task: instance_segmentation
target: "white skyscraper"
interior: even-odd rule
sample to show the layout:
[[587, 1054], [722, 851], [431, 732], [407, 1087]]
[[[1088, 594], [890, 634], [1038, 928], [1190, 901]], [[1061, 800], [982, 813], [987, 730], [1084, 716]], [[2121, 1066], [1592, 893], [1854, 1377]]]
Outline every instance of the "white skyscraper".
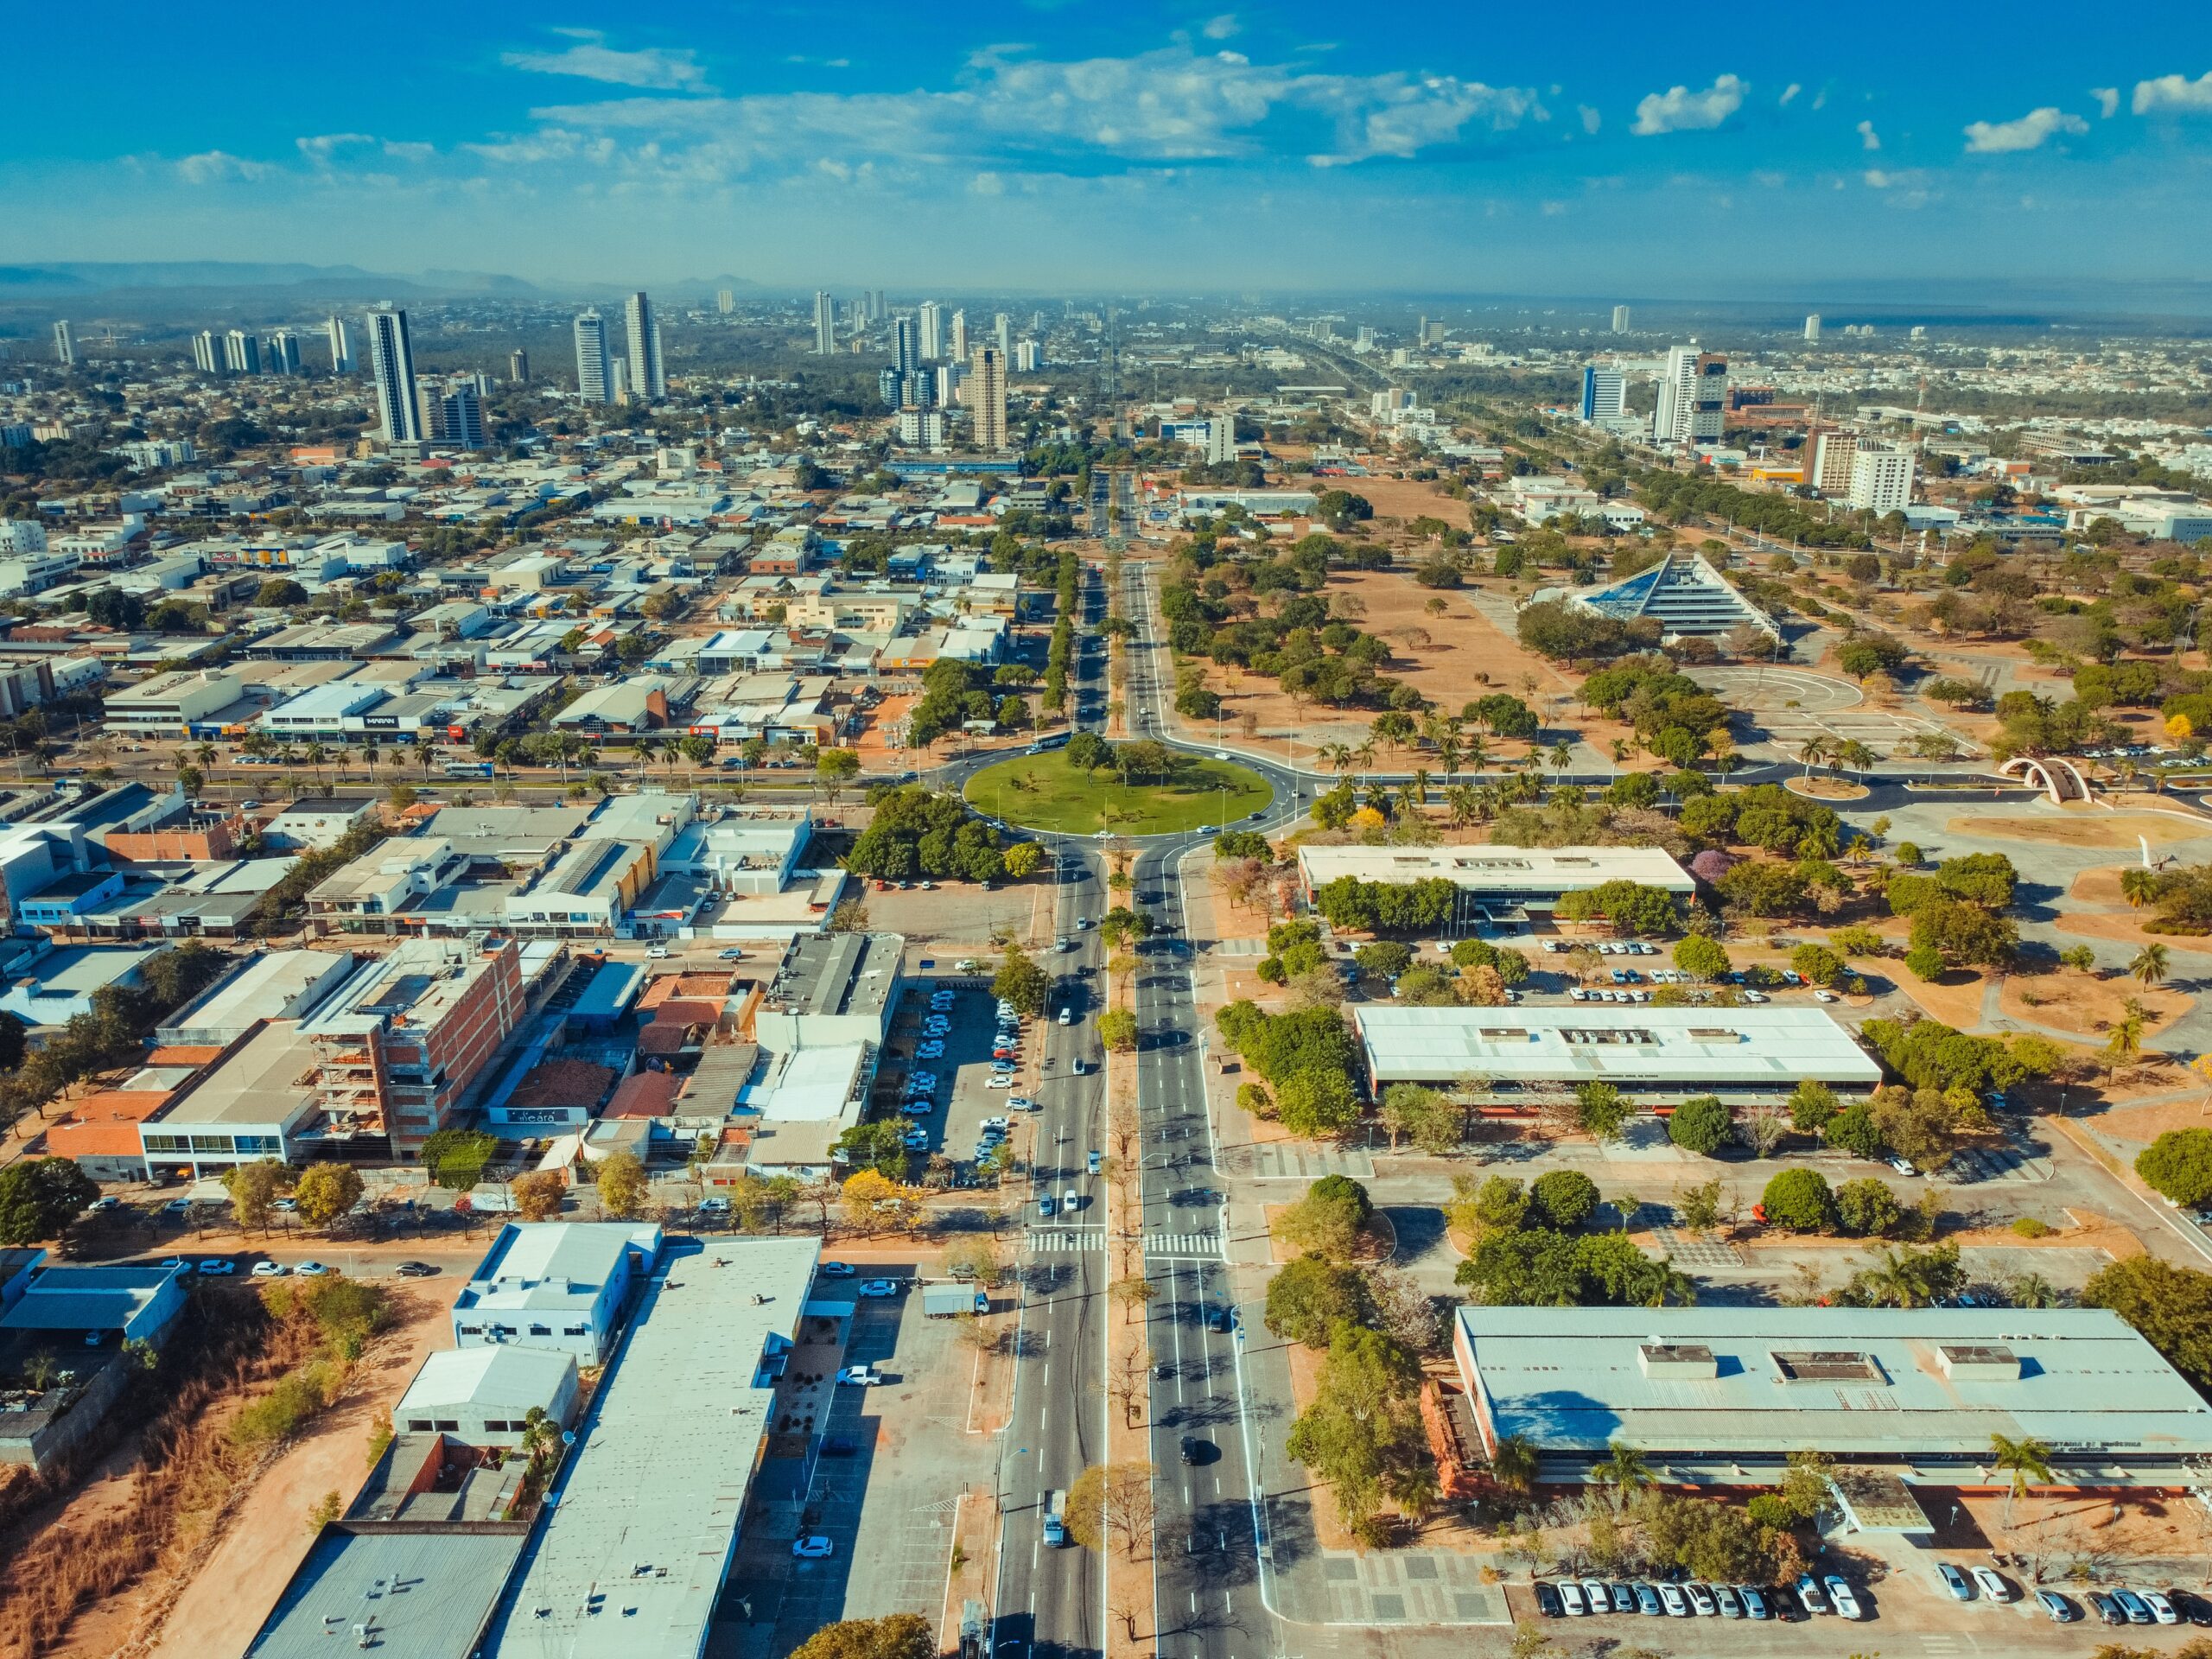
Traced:
[[948, 356], [957, 363], [966, 364], [969, 355], [967, 328], [964, 309], [957, 309], [952, 314]]
[[994, 339], [1001, 359], [1010, 360], [1012, 353], [1011, 321], [1007, 313], [1001, 312], [995, 315], [994, 327]]
[[1580, 414], [1585, 423], [1623, 418], [1625, 401], [1625, 376], [1619, 368], [1592, 365], [1586, 365]]
[[1652, 436], [1656, 443], [1686, 444], [1718, 442], [1722, 435], [1728, 362], [1724, 354], [1701, 352], [1693, 345], [1670, 347], [1658, 385]]
[[639, 290], [630, 296], [626, 308], [632, 391], [644, 401], [653, 404], [665, 399], [667, 394], [658, 328], [648, 295]]
[[77, 362], [77, 351], [70, 321], [64, 319], [56, 321], [53, 326], [53, 339], [57, 362], [65, 366], [73, 366]]
[[225, 359], [226, 370], [233, 374], [255, 375], [260, 372], [259, 343], [255, 337], [242, 330], [230, 330], [225, 340]]
[[352, 373], [355, 368], [346, 323], [341, 317], [334, 315], [327, 318], [326, 325], [327, 341], [332, 359], [332, 372], [334, 375]]
[[817, 290], [814, 302], [815, 353], [819, 355], [834, 355], [836, 350], [836, 323], [835, 302], [828, 290]]
[[417, 393], [407, 315], [404, 310], [386, 308], [368, 313], [364, 321], [369, 337], [371, 372], [374, 398], [385, 442], [389, 445], [422, 443], [425, 437], [423, 414]]
[[934, 300], [923, 302], [918, 308], [919, 348], [922, 359], [926, 362], [944, 357], [944, 320], [942, 308]]
[[1806, 316], [1803, 327], [1803, 339], [1806, 343], [1817, 344], [1821, 337], [1821, 320], [1820, 314], [1815, 313]]
[[1205, 421], [1205, 435], [1202, 447], [1205, 464], [1216, 465], [1235, 461], [1236, 454], [1234, 416], [1224, 412]]
[[1040, 369], [1042, 361], [1041, 347], [1038, 340], [1033, 338], [1025, 338], [1014, 343], [1014, 365], [1017, 372], [1033, 372]]
[[1624, 334], [1630, 331], [1631, 308], [1624, 304], [1614, 306], [1611, 315], [1611, 332], [1617, 334]]
[[716, 300], [718, 314], [724, 315], [733, 315], [735, 309], [735, 297], [733, 290], [726, 288], [717, 290]]
[[609, 382], [612, 402], [618, 404], [626, 404], [632, 401], [633, 386], [628, 359], [616, 357], [610, 361]]
[[1903, 511], [1910, 502], [1914, 473], [1914, 459], [1910, 449], [1891, 444], [1861, 441], [1852, 460], [1849, 505], [1855, 510], [1869, 511], [1879, 515]]
[[269, 341], [269, 372], [278, 375], [291, 376], [300, 373], [302, 363], [297, 334], [288, 329], [279, 329], [273, 334]]
[[1006, 405], [1006, 359], [995, 346], [981, 346], [975, 350], [966, 397], [973, 416], [973, 436], [977, 448], [994, 454], [1005, 449], [1007, 440]]
[[594, 307], [577, 315], [573, 324], [580, 398], [586, 403], [603, 404], [614, 401], [604, 320]]
[[201, 330], [192, 338], [194, 365], [200, 372], [219, 376], [224, 371], [221, 344], [212, 330]]

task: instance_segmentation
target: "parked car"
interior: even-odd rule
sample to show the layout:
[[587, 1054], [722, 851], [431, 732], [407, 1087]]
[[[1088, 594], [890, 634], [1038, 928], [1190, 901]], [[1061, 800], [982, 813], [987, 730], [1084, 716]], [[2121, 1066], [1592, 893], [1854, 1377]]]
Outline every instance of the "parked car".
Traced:
[[1709, 1588], [1702, 1583], [1692, 1582], [1685, 1586], [1685, 1592], [1694, 1612], [1700, 1617], [1715, 1616], [1718, 1611], [1717, 1604]]
[[398, 1277], [418, 1278], [435, 1276], [441, 1270], [435, 1266], [423, 1262], [411, 1260], [400, 1262], [394, 1269]]
[[859, 1449], [859, 1442], [851, 1437], [832, 1436], [824, 1439], [820, 1445], [823, 1455], [843, 1457], [855, 1455]]
[[1559, 1593], [1566, 1615], [1571, 1617], [1581, 1617], [1588, 1611], [1585, 1596], [1580, 1585], [1572, 1580], [1565, 1580], [1558, 1586]]
[[1824, 1578], [1823, 1586], [1829, 1601], [1837, 1615], [1848, 1620], [1859, 1620], [1864, 1617], [1864, 1611], [1847, 1582], [1839, 1575], [1830, 1574]]
[[1536, 1580], [1533, 1586], [1535, 1598], [1539, 1616], [1548, 1618], [1559, 1618], [1563, 1612], [1561, 1599], [1557, 1590], [1547, 1581]]
[[2091, 1591], [2086, 1593], [2085, 1599], [2102, 1623], [2107, 1626], [2120, 1626], [2129, 1623], [2126, 1612], [2116, 1600], [2106, 1592]]
[[836, 1380], [838, 1385], [868, 1387], [880, 1385], [884, 1379], [871, 1363], [846, 1366], [837, 1372]]
[[1660, 1595], [1651, 1584], [1640, 1581], [1632, 1586], [1637, 1611], [1646, 1616], [1662, 1616], [1663, 1610]]
[[825, 1535], [811, 1535], [795, 1538], [792, 1547], [793, 1557], [802, 1559], [824, 1559], [832, 1556], [835, 1552], [834, 1541]]
[[2036, 1599], [2043, 1607], [2051, 1622], [2061, 1624], [2076, 1622], [2080, 1617], [2079, 1611], [2065, 1597], [2048, 1589], [2040, 1589], [2036, 1592]]
[[874, 1279], [863, 1282], [857, 1287], [857, 1294], [865, 1298], [889, 1298], [896, 1295], [899, 1288], [897, 1281], [887, 1279]]
[[1610, 1596], [1606, 1584], [1595, 1579], [1586, 1579], [1579, 1582], [1587, 1609], [1592, 1615], [1604, 1615], [1611, 1611]]
[[2137, 1593], [2139, 1597], [2148, 1607], [2155, 1621], [2160, 1624], [2175, 1624], [2180, 1622], [2179, 1616], [2168, 1597], [2156, 1591], [2146, 1590]]
[[1794, 1586], [1796, 1593], [1808, 1613], [1815, 1615], [1827, 1613], [1829, 1610], [1826, 1599], [1819, 1583], [1811, 1574], [1800, 1574]]
[[1689, 1605], [1680, 1586], [1670, 1583], [1661, 1583], [1656, 1589], [1667, 1615], [1675, 1618], [1686, 1618], [1690, 1616], [1691, 1611]]
[[321, 1262], [310, 1260], [300, 1262], [292, 1268], [292, 1273], [297, 1276], [318, 1277], [329, 1275], [332, 1271], [329, 1268]]
[[2130, 1624], [2148, 1624], [2157, 1622], [2155, 1614], [2149, 1603], [2135, 1592], [2124, 1586], [2115, 1586], [2109, 1593], [2110, 1598], [2122, 1611]]
[[1732, 1586], [1723, 1584], [1713, 1586], [1713, 1594], [1719, 1615], [1725, 1618], [1740, 1618], [1745, 1615], [1741, 1601]]
[[817, 1271], [823, 1276], [836, 1278], [849, 1277], [855, 1275], [856, 1268], [853, 1263], [834, 1260], [824, 1260], [818, 1264]]
[[200, 1275], [215, 1276], [234, 1275], [237, 1271], [237, 1261], [226, 1257], [202, 1257], [196, 1262], [196, 1270]]
[[1992, 1601], [2006, 1603], [2015, 1599], [2015, 1592], [2011, 1585], [1989, 1567], [1977, 1564], [1969, 1569], [1972, 1578], [1981, 1592]]
[[254, 1263], [251, 1270], [251, 1276], [261, 1278], [273, 1278], [285, 1276], [287, 1270], [282, 1264], [270, 1260], [262, 1260]]
[[1961, 1602], [1970, 1601], [1974, 1597], [1974, 1589], [1967, 1576], [1958, 1568], [1949, 1563], [1936, 1563], [1936, 1572], [1945, 1589], [1953, 1599]]
[[1741, 1586], [1737, 1592], [1742, 1600], [1748, 1617], [1754, 1620], [1766, 1620], [1773, 1615], [1764, 1593], [1757, 1586]]

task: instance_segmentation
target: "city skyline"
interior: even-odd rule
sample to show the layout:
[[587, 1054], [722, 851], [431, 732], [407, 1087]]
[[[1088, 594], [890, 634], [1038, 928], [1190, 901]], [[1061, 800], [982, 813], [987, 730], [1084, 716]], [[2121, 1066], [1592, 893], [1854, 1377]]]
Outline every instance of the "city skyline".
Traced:
[[[1695, 292], [1711, 280], [1787, 285], [1814, 278], [2173, 279], [2196, 274], [2196, 232], [2212, 196], [2212, 64], [2166, 6], [2127, 31], [2087, 32], [2056, 55], [2033, 4], [1955, 54], [1909, 47], [1917, 16], [1891, 3], [1868, 9], [1848, 38], [1685, 35], [1663, 16], [1609, 7], [1574, 58], [1544, 20], [1370, 12], [1355, 37], [1316, 7], [1258, 15], [984, 7], [959, 32], [884, 9], [826, 56], [810, 19], [674, 12], [644, 25], [547, 26], [516, 8], [482, 8], [413, 41], [401, 96], [382, 66], [346, 50], [342, 21], [289, 19], [325, 71], [253, 99], [179, 103], [171, 80], [208, 47], [184, 17], [149, 12], [113, 46], [98, 123], [60, 79], [22, 86], [22, 144], [1, 191], [23, 261], [290, 258], [385, 270], [495, 269], [540, 283], [664, 283], [726, 271], [773, 288], [843, 287], [845, 270], [902, 287], [1051, 287], [1071, 273], [1065, 245], [1023, 229], [1073, 216], [1088, 230], [1087, 283], [1506, 292], [1572, 281], [1578, 291]], [[25, 61], [67, 52], [60, 25], [29, 17]], [[961, 236], [913, 238], [917, 213], [960, 224]], [[1298, 226], [1295, 257], [1267, 252]], [[1732, 248], [1723, 274], [1708, 257], [1716, 238]]]

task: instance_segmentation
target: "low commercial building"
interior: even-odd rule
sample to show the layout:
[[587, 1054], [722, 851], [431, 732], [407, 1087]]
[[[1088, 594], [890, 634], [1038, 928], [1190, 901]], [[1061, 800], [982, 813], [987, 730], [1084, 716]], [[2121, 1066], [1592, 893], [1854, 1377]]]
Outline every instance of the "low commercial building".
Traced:
[[304, 950], [268, 950], [241, 961], [239, 966], [186, 1007], [173, 1013], [154, 1035], [157, 1045], [225, 1047], [244, 1036], [264, 1019], [296, 1020], [305, 1017], [354, 971], [359, 963], [351, 953]]
[[41, 1368], [37, 1356], [46, 1356], [44, 1384], [14, 1388], [0, 1395], [0, 1462], [44, 1470], [95, 1429], [139, 1369], [124, 1350], [127, 1343], [160, 1344], [185, 1306], [180, 1268], [150, 1264], [111, 1267], [44, 1266], [44, 1252], [35, 1252], [27, 1272], [0, 1268], [0, 1375], [26, 1379]]
[[480, 1650], [489, 1659], [536, 1659], [550, 1651], [571, 1659], [696, 1659], [704, 1652], [750, 1498], [751, 1478], [775, 1421], [776, 1385], [796, 1342], [820, 1249], [817, 1239], [716, 1240], [710, 1257], [693, 1247], [651, 1277], [631, 1329], [578, 1430], [579, 1449], [561, 1476]]
[[578, 1401], [578, 1367], [574, 1355], [531, 1347], [482, 1345], [434, 1352], [428, 1357], [391, 1416], [397, 1434], [447, 1433], [472, 1446], [513, 1447], [520, 1444], [533, 1409], [560, 1429], [572, 1422]]
[[1688, 898], [1694, 890], [1695, 881], [1664, 849], [1652, 847], [1573, 846], [1548, 849], [1489, 845], [1433, 848], [1336, 846], [1300, 848], [1299, 856], [1300, 881], [1308, 899], [1329, 882], [1349, 876], [1364, 882], [1402, 886], [1439, 879], [1451, 880], [1461, 892], [1459, 921], [1511, 917], [1529, 911], [1549, 911], [1563, 895], [1624, 880]]
[[2097, 1309], [1624, 1308], [1463, 1306], [1456, 1316], [1453, 1350], [1465, 1404], [1486, 1456], [1516, 1435], [1535, 1450], [1542, 1480], [1582, 1482], [1616, 1441], [1636, 1446], [1662, 1483], [1723, 1485], [1780, 1484], [1790, 1452], [1812, 1448], [1835, 1460], [1840, 1495], [1904, 1511], [1882, 1519], [1860, 1512], [1859, 1523], [1918, 1532], [1929, 1524], [1910, 1494], [1916, 1486], [1999, 1488], [2009, 1478], [1991, 1465], [1992, 1436], [2044, 1443], [2060, 1485], [2109, 1489], [2193, 1486], [2212, 1447], [2212, 1407], [2116, 1313]]
[[1529, 604], [1558, 601], [1624, 622], [1648, 619], [1659, 623], [1662, 640], [1688, 636], [1721, 636], [1744, 627], [1778, 643], [1781, 631], [1771, 617], [1744, 596], [1697, 553], [1679, 551], [1666, 554], [1657, 564], [1603, 588], [1541, 589], [1532, 595]]
[[136, 684], [110, 692], [103, 700], [103, 715], [109, 726], [181, 735], [190, 727], [243, 701], [243, 683], [235, 674], [209, 671], [175, 671], [153, 676]]
[[1817, 1081], [1845, 1093], [1866, 1093], [1879, 1084], [1882, 1070], [1841, 1026], [1819, 1007], [1669, 1007], [1602, 1005], [1432, 1007], [1372, 1003], [1351, 1008], [1367, 1083], [1375, 1093], [1399, 1082], [1450, 1088], [1471, 1075], [1484, 1079], [1484, 1095], [1497, 1103], [1531, 1103], [1592, 1082], [1612, 1084], [1641, 1107], [1668, 1105], [1710, 1093], [1737, 1104], [1783, 1100], [1804, 1081]]
[[307, 1080], [316, 1068], [316, 1050], [296, 1020], [264, 1021], [231, 1045], [222, 1057], [173, 1095], [168, 1103], [139, 1126], [139, 1139], [149, 1173], [197, 1179], [241, 1164], [271, 1159], [296, 1166], [308, 1160], [300, 1142], [318, 1107]]
[[898, 935], [842, 933], [796, 938], [785, 950], [755, 1017], [756, 1038], [762, 1046], [780, 1051], [838, 1044], [865, 1043], [881, 1048], [902, 984], [903, 938]]
[[652, 1224], [553, 1222], [505, 1224], [457, 1300], [451, 1314], [456, 1347], [512, 1345], [566, 1354], [582, 1365], [603, 1364], [614, 1343], [634, 1285], [657, 1262], [663, 1246], [661, 1230]]
[[92, 1013], [95, 995], [109, 986], [136, 987], [144, 963], [156, 954], [158, 947], [72, 946], [49, 950], [15, 973], [0, 994], [0, 1012], [10, 1014], [33, 1028], [64, 1026], [73, 1016]]

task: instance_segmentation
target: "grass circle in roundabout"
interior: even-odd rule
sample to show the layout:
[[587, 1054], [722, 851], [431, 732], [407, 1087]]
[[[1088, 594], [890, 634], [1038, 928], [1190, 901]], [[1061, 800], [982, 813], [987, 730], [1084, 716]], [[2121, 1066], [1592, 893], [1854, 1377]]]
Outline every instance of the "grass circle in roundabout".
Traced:
[[1166, 779], [1133, 776], [1127, 784], [1109, 767], [1087, 773], [1071, 766], [1064, 749], [1017, 755], [979, 771], [968, 779], [963, 792], [968, 804], [977, 811], [1014, 825], [1049, 833], [1090, 836], [1103, 830], [1131, 836], [1185, 832], [1207, 825], [1231, 826], [1267, 808], [1273, 798], [1272, 787], [1261, 775], [1236, 763], [1175, 753], [1173, 773]]

